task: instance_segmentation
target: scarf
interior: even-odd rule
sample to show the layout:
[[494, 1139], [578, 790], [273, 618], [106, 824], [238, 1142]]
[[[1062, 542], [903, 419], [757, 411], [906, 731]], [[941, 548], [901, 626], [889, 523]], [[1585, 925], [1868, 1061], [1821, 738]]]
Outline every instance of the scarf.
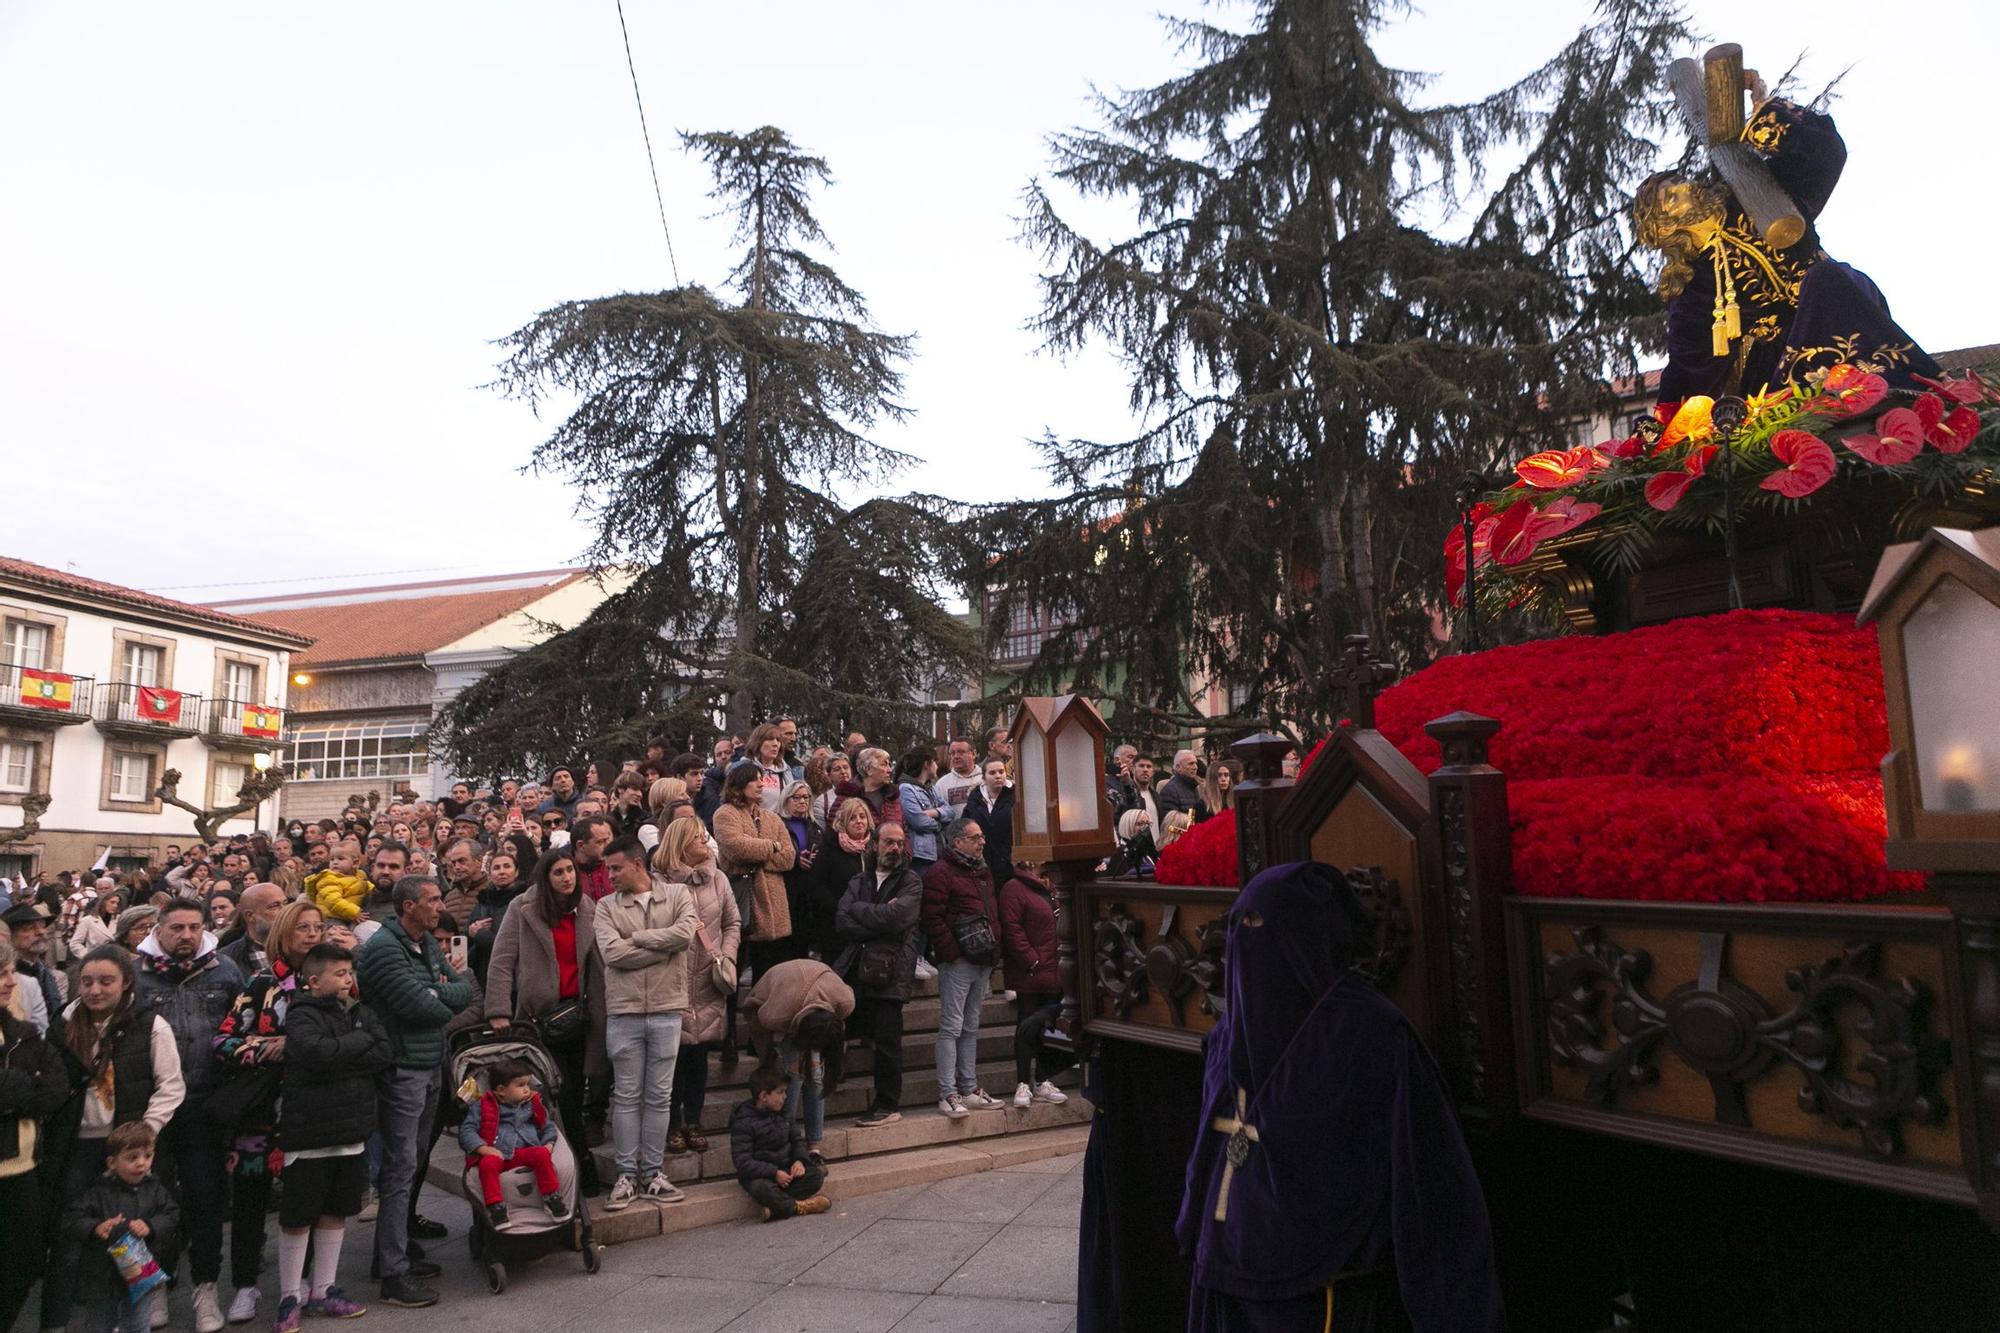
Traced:
[[853, 839], [843, 830], [836, 830], [840, 846], [849, 855], [860, 856], [865, 853], [869, 845], [869, 841], [866, 837], [858, 841]]
[[212, 953], [203, 953], [186, 960], [176, 959], [163, 953], [140, 952], [135, 955], [140, 964], [153, 974], [166, 977], [178, 983], [206, 968], [213, 957]]
[[968, 871], [977, 871], [985, 868], [986, 864], [983, 858], [979, 856], [973, 856], [969, 857], [961, 853], [954, 847], [946, 847], [942, 854], [954, 864]]
[[804, 851], [808, 841], [808, 821], [804, 819], [785, 818], [783, 821], [789, 830], [795, 845], [795, 851]]

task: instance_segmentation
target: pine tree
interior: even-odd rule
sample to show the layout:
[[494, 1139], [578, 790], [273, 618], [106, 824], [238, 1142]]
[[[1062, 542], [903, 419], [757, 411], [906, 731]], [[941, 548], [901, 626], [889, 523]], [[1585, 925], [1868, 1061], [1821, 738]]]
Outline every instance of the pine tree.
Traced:
[[[1037, 329], [1060, 354], [1101, 340], [1121, 358], [1144, 431], [1127, 441], [1043, 440], [1055, 496], [973, 509], [963, 559], [986, 582], [993, 627], [1019, 602], [1058, 609], [1070, 627], [1049, 640], [1022, 687], [1074, 686], [1108, 693], [1131, 732], [1179, 733], [1199, 718], [1189, 680], [1243, 688], [1237, 722], [1283, 717], [1321, 727], [1339, 715], [1322, 678], [1347, 634], [1368, 631], [1409, 665], [1428, 656], [1443, 580], [1440, 549], [1461, 477], [1537, 447], [1563, 446], [1563, 426], [1606, 399], [1608, 375], [1629, 372], [1658, 335], [1658, 309], [1635, 262], [1624, 206], [1669, 121], [1663, 70], [1690, 37], [1666, 0], [1608, 0], [1572, 42], [1524, 79], [1472, 104], [1425, 104], [1424, 77], [1383, 65], [1369, 42], [1401, 6], [1386, 0], [1261, 0], [1247, 29], [1169, 20], [1194, 69], [1158, 86], [1097, 101], [1102, 125], [1052, 137], [1053, 182], [1029, 187], [1023, 235], [1046, 259]], [[1069, 223], [1058, 195], [1129, 202], [1131, 233], [1104, 244]]]
[[[908, 684], [907, 665], [846, 636], [815, 647], [793, 631], [801, 592], [829, 576], [818, 566], [844, 558], [845, 533], [876, 526], [868, 510], [843, 509], [836, 488], [879, 481], [907, 461], [865, 433], [908, 412], [898, 396], [911, 339], [873, 328], [863, 297], [814, 252], [830, 246], [810, 207], [812, 191], [831, 180], [827, 164], [769, 126], [749, 133], [683, 134], [683, 145], [706, 163], [741, 254], [718, 293], [701, 286], [568, 302], [544, 312], [507, 338], [498, 387], [538, 409], [555, 400], [569, 413], [532, 455], [531, 470], [564, 479], [597, 532], [588, 559], [637, 569], [636, 579], [581, 624], [507, 663], [462, 693], [440, 720], [439, 746], [467, 771], [504, 770], [593, 746], [630, 745], [655, 726], [672, 734], [707, 729], [710, 710], [725, 699], [730, 727], [746, 729], [760, 707], [809, 708], [830, 727]], [[936, 555], [918, 562], [906, 551], [878, 553], [884, 582], [849, 582], [842, 614], [857, 626], [893, 621], [919, 642], [913, 660], [965, 663], [976, 646], [925, 597]], [[852, 651], [856, 657], [823, 664], [826, 653]]]

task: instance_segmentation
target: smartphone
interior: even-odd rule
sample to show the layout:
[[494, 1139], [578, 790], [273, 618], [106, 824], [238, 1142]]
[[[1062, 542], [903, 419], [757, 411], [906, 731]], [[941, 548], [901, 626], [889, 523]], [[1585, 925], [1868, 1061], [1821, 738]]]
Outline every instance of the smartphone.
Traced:
[[451, 945], [451, 962], [454, 969], [462, 969], [466, 967], [469, 956], [469, 945], [468, 936], [461, 934], [457, 934], [450, 937]]

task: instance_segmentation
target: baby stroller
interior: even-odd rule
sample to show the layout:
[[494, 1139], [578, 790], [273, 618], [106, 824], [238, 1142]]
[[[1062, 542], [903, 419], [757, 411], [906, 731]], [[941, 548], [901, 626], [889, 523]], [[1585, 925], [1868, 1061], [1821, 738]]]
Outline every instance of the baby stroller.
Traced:
[[[506, 1290], [506, 1262], [527, 1262], [560, 1248], [580, 1252], [586, 1272], [597, 1273], [602, 1259], [594, 1243], [586, 1203], [579, 1188], [576, 1157], [559, 1126], [551, 1153], [567, 1208], [567, 1217], [553, 1219], [544, 1205], [530, 1170], [521, 1167], [501, 1173], [499, 1181], [509, 1220], [507, 1230], [495, 1230], [481, 1204], [481, 1191], [477, 1172], [469, 1165], [462, 1170], [461, 1188], [473, 1207], [468, 1241], [472, 1259], [482, 1266], [493, 1295]], [[487, 1072], [496, 1061], [510, 1058], [527, 1064], [553, 1119], [561, 1074], [531, 1021], [515, 1021], [505, 1032], [482, 1025], [453, 1035], [450, 1047], [449, 1082], [461, 1111], [470, 1115], [479, 1096], [487, 1090]]]

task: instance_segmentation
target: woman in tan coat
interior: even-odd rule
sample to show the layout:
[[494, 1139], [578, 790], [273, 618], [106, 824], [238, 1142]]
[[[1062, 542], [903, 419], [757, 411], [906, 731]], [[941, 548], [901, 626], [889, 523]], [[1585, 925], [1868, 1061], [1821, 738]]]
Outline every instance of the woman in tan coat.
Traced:
[[784, 873], [795, 866], [795, 844], [782, 819], [765, 808], [762, 797], [762, 771], [755, 762], [742, 761], [732, 767], [724, 780], [723, 803], [716, 811], [713, 822], [723, 871], [734, 882], [737, 876], [755, 875], [750, 890], [745, 936], [749, 943], [744, 960], [755, 974], [763, 972], [769, 964], [762, 955], [780, 951], [760, 951], [756, 946], [787, 939], [792, 930]]
[[702, 1132], [701, 1118], [707, 1090], [709, 1056], [719, 1048], [727, 1029], [728, 1001], [735, 995], [735, 963], [741, 938], [741, 920], [730, 885], [717, 867], [707, 833], [697, 818], [669, 821], [652, 865], [657, 876], [688, 887], [702, 922], [688, 953], [689, 1008], [681, 1026], [679, 1057], [675, 1066], [667, 1147], [668, 1152], [706, 1152], [709, 1143]]

